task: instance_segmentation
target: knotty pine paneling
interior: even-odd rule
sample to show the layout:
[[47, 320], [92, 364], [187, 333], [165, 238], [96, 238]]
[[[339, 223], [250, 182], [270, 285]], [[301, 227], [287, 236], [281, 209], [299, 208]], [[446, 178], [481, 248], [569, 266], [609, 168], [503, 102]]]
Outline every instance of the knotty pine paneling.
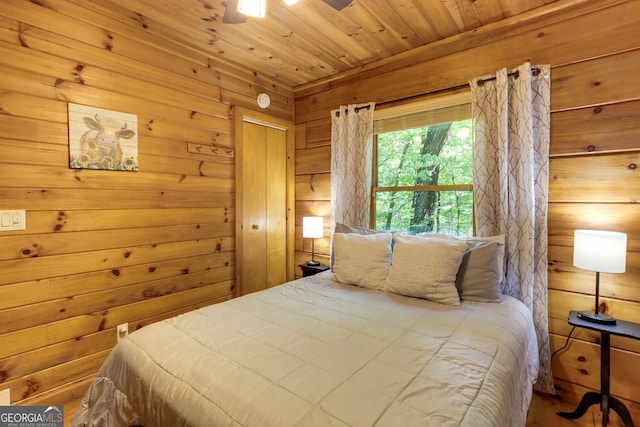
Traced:
[[[640, 235], [640, 223], [636, 220], [640, 214], [640, 206], [636, 203], [568, 203], [554, 202], [549, 204], [549, 216], [548, 225], [550, 246], [564, 246], [573, 247], [573, 229], [599, 229], [606, 228], [612, 231], [618, 231], [633, 235]], [[640, 243], [637, 239], [627, 240], [627, 250], [634, 252], [640, 252]], [[627, 268], [633, 268], [633, 264], [627, 263]]]
[[330, 152], [330, 145], [324, 145], [326, 146], [314, 147], [296, 151], [296, 170], [305, 171], [306, 174], [313, 173], [325, 173], [330, 172], [331, 167], [330, 160], [331, 155]]
[[326, 119], [322, 120], [316, 120], [307, 124], [306, 138], [304, 140], [307, 148], [316, 146], [329, 145], [331, 144], [331, 118], [327, 117]]
[[[549, 199], [558, 202], [589, 202], [612, 203], [636, 203], [640, 198], [640, 170], [638, 166], [640, 162], [640, 152], [624, 152], [622, 153], [552, 158], [549, 165]], [[611, 186], [612, 182], [624, 182], [624, 186]]]
[[306, 124], [303, 124], [295, 126], [295, 147], [296, 149], [301, 148], [305, 148], [306, 146], [306, 142], [307, 128]]
[[228, 267], [196, 272], [183, 272], [181, 276], [141, 283], [87, 294], [75, 295], [73, 299], [67, 298], [54, 299], [44, 302], [32, 304], [28, 313], [21, 307], [9, 308], [0, 313], [0, 321], [2, 325], [0, 333], [5, 333], [59, 320], [96, 311], [109, 309], [133, 302], [143, 301], [147, 299], [193, 289], [224, 281], [233, 280], [233, 268]]
[[[296, 197], [297, 207], [309, 215], [325, 215], [330, 201], [330, 173], [319, 170], [318, 165], [330, 164], [330, 124], [328, 118], [331, 110], [346, 104], [375, 101], [381, 109], [384, 103], [396, 104], [404, 98], [417, 97], [465, 85], [474, 77], [491, 73], [503, 67], [511, 68], [526, 61], [551, 64], [551, 129], [549, 199], [549, 315], [552, 352], [563, 345], [571, 329], [567, 323], [568, 311], [574, 309], [592, 309], [596, 273], [572, 267], [573, 233], [576, 228], [596, 228], [626, 232], [628, 236], [627, 271], [623, 274], [601, 274], [601, 308], [620, 318], [640, 322], [640, 233], [639, 216], [640, 178], [638, 174], [640, 143], [637, 125], [640, 101], [640, 82], [636, 70], [640, 55], [640, 40], [637, 36], [640, 25], [640, 1], [587, 1], [571, 6], [552, 4], [540, 8], [526, 19], [506, 20], [474, 32], [444, 40], [406, 54], [330, 79], [296, 88], [296, 124], [306, 130], [306, 141], [297, 141]], [[567, 349], [553, 359], [553, 372], [563, 396], [581, 394], [587, 389], [599, 388], [599, 335], [576, 329]], [[615, 336], [612, 340], [612, 393], [625, 399], [633, 409], [639, 407], [637, 366], [640, 362], [640, 342]], [[310, 257], [309, 248], [297, 230], [296, 240], [299, 244], [295, 260], [304, 261]], [[315, 244], [328, 263], [328, 235]], [[321, 149], [325, 151], [325, 160], [318, 157]], [[295, 222], [301, 226], [301, 215]]]
[[330, 173], [319, 173], [321, 174], [301, 175], [296, 177], [295, 182], [296, 200], [330, 200], [331, 196], [330, 177]]
[[634, 46], [631, 50], [614, 54], [604, 58], [598, 58], [557, 67], [554, 73], [554, 96], [551, 103], [552, 110], [557, 111], [565, 109], [582, 108], [617, 102], [632, 101], [640, 98], [640, 77], [635, 71], [640, 60], [640, 48]]
[[[72, 275], [13, 283], [0, 287], [1, 308], [15, 308], [29, 304], [42, 304], [47, 301], [68, 299], [98, 292], [108, 291], [126, 286], [142, 283], [149, 283], [149, 289], [144, 291], [147, 296], [157, 294], [153, 289], [153, 283], [163, 279], [174, 279], [179, 275], [186, 275], [221, 269], [233, 264], [228, 252], [211, 255], [207, 252], [202, 255], [195, 255], [187, 257], [134, 265], [130, 267], [113, 268]], [[46, 300], [41, 296], [46, 295]]]
[[[143, 26], [120, 8], [108, 8], [84, 1], [64, 0], [43, 1], [9, 0], [0, 3], [0, 180], [0, 209], [26, 209], [26, 231], [0, 232], [0, 389], [11, 388], [11, 404], [60, 404], [80, 398], [116, 341], [115, 326], [127, 322], [131, 332], [153, 322], [231, 298], [235, 284], [235, 158], [189, 152], [188, 144], [234, 151], [230, 109], [233, 104], [254, 109], [257, 93], [269, 91], [273, 104], [265, 113], [292, 121], [293, 97], [292, 88], [173, 41], [154, 25]], [[139, 172], [76, 170], [68, 168], [67, 105], [69, 101], [138, 115]]]
[[305, 87], [296, 92], [296, 122], [305, 122], [322, 119], [343, 100], [350, 103], [386, 102], [467, 84], [473, 77], [494, 73], [496, 68], [513, 67], [528, 60], [555, 65], [574, 63], [590, 58], [598, 57], [603, 52], [611, 53], [637, 48], [637, 24], [633, 17], [637, 13], [638, 5], [633, 1], [598, 1], [590, 0], [586, 3], [559, 11], [554, 10], [553, 4], [538, 9], [538, 15], [528, 19], [508, 19], [487, 27], [487, 29], [444, 40], [419, 50], [417, 57], [426, 59], [421, 62], [414, 62], [415, 58], [407, 54], [399, 56], [397, 65], [391, 60], [386, 61], [386, 66], [366, 74], [368, 78], [338, 79], [331, 81], [330, 89], [314, 92], [312, 87]]
[[[551, 137], [555, 144], [551, 146], [550, 156], [554, 157], [578, 154], [638, 150], [637, 142], [640, 138], [640, 127], [636, 124], [640, 123], [640, 100], [632, 101], [557, 112], [551, 116]], [[615, 134], [615, 138], [611, 138], [612, 134]]]

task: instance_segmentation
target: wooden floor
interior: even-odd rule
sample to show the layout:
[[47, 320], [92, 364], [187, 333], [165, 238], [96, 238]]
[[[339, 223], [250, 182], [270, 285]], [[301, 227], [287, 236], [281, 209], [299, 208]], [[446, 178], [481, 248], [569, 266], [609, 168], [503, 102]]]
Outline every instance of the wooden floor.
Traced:
[[[592, 406], [588, 412], [578, 420], [567, 420], [556, 415], [556, 412], [561, 411], [572, 412], [578, 403], [568, 402], [563, 402], [556, 398], [545, 394], [539, 394], [535, 393], [533, 397], [527, 421], [526, 427], [598, 427], [602, 426], [602, 418], [599, 409], [596, 405]], [[65, 405], [65, 426], [69, 426], [71, 419], [79, 404], [79, 400]], [[624, 427], [617, 414], [611, 412], [608, 427]], [[634, 419], [634, 424], [637, 424]]]
[[[578, 402], [563, 402], [555, 397], [545, 394], [534, 394], [530, 408], [526, 426], [529, 427], [567, 427], [571, 426], [590, 427], [598, 427], [602, 426], [602, 415], [599, 409], [598, 405], [594, 405], [580, 418], [576, 420], [568, 420], [558, 416], [555, 412], [571, 412], [575, 410]], [[610, 411], [608, 427], [624, 427], [624, 425], [616, 413]]]

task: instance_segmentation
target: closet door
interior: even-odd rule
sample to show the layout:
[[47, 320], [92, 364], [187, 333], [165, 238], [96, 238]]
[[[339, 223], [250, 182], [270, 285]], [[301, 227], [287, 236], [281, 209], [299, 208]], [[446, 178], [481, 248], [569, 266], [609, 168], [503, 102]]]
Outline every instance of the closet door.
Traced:
[[292, 268], [289, 256], [293, 251], [289, 230], [293, 228], [293, 217], [289, 199], [293, 194], [292, 188], [293, 180], [290, 176], [292, 168], [289, 150], [295, 148], [288, 129], [254, 121], [247, 121], [245, 116], [242, 122], [236, 124], [237, 133], [236, 184], [236, 270], [239, 290], [238, 294], [245, 294], [261, 290], [284, 283], [293, 276], [288, 274]]
[[244, 133], [243, 131], [242, 188], [242, 230], [241, 241], [244, 254], [237, 267], [241, 269], [241, 278], [252, 278], [242, 282], [242, 293], [245, 294], [266, 288], [267, 278], [267, 260], [265, 255], [267, 250], [266, 197], [267, 180], [266, 145], [266, 128], [250, 123], [243, 123]]
[[287, 252], [286, 226], [287, 222], [287, 195], [286, 162], [287, 158], [286, 145], [286, 131], [267, 127], [266, 132], [266, 203], [265, 207], [266, 225], [266, 287], [275, 286], [286, 282]]

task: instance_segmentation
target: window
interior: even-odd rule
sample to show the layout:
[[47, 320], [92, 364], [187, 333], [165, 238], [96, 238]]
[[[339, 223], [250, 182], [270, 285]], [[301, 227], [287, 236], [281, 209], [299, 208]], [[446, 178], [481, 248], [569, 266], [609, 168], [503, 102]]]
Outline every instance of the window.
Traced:
[[465, 103], [431, 108], [422, 106], [422, 110], [399, 114], [390, 113], [377, 115], [374, 127], [375, 147], [372, 198], [372, 227], [381, 230], [407, 231], [411, 233], [428, 232], [448, 233], [458, 235], [473, 235], [472, 138], [472, 124], [469, 101]]

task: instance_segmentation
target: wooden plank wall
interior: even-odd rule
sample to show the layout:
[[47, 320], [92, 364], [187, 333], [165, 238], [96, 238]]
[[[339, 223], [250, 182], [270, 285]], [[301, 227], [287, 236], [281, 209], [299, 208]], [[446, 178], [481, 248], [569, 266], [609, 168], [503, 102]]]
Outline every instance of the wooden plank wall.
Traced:
[[[153, 23], [141, 25], [118, 10], [97, 10], [85, 7], [83, 2], [2, 0], [0, 8], [0, 209], [26, 209], [26, 231], [0, 233], [0, 390], [10, 387], [12, 404], [62, 404], [79, 398], [116, 341], [115, 325], [128, 322], [130, 332], [148, 323], [229, 298], [234, 286], [234, 212], [235, 188], [231, 104], [255, 109], [255, 95], [268, 89], [273, 101], [268, 113], [292, 121], [293, 91], [288, 88], [175, 43], [153, 31]], [[138, 115], [140, 172], [73, 170], [68, 167], [67, 101]]]
[[[549, 311], [552, 352], [564, 345], [570, 330], [566, 320], [569, 310], [592, 308], [596, 274], [572, 267], [573, 231], [578, 228], [599, 228], [629, 233], [627, 271], [623, 274], [602, 274], [601, 287], [602, 303], [613, 316], [640, 323], [640, 206], [640, 125], [640, 75], [636, 72], [640, 59], [640, 1], [591, 0], [587, 1], [562, 1], [548, 5], [525, 15], [429, 46], [335, 79], [294, 89], [297, 133], [296, 172], [296, 209], [298, 226], [303, 215], [323, 215], [328, 226], [330, 207], [330, 110], [344, 104], [374, 101], [380, 104], [463, 85], [476, 76], [490, 74], [502, 67], [512, 68], [526, 61], [552, 64], [552, 117], [549, 194]], [[553, 371], [560, 396], [576, 398], [575, 394], [599, 387], [599, 335], [577, 329], [568, 348], [553, 359]], [[637, 386], [640, 382], [640, 341], [614, 338], [612, 342], [612, 393], [624, 399], [637, 417], [640, 403]], [[296, 261], [303, 262], [309, 258], [310, 242], [303, 241], [298, 227]], [[328, 227], [324, 239], [317, 239], [315, 248], [328, 263]]]

